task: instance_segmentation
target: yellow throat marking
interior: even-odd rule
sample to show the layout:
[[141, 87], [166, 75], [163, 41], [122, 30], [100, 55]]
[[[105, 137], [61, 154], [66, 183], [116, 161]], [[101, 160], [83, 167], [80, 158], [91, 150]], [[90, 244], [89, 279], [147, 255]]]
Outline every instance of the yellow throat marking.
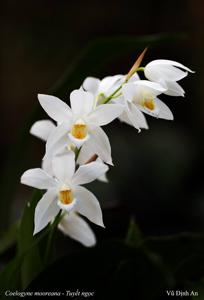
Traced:
[[71, 189], [67, 189], [65, 190], [61, 190], [59, 193], [59, 199], [62, 204], [67, 205], [72, 203], [74, 199], [73, 197], [73, 193], [72, 193]]
[[78, 139], [83, 139], [87, 136], [88, 132], [88, 130], [87, 125], [82, 122], [76, 122], [72, 127], [71, 133], [72, 135], [73, 136]]
[[148, 95], [144, 96], [144, 97], [141, 104], [142, 106], [150, 110], [154, 110], [155, 109], [155, 105], [154, 98], [151, 96]]

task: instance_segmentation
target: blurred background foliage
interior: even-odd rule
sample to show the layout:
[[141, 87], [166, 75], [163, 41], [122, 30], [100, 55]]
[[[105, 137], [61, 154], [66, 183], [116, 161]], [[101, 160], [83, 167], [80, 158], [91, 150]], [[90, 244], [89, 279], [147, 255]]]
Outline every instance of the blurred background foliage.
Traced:
[[[204, 148], [203, 136], [204, 126], [203, 82], [204, 18], [204, 2], [200, 0], [176, 1], [68, 1], [64, 0], [22, 1], [2, 1], [1, 34], [1, 103], [2, 107], [0, 205], [0, 242], [1, 268], [0, 283], [1, 291], [7, 288], [27, 288], [31, 290], [55, 288], [83, 288], [97, 291], [97, 299], [104, 299], [108, 287], [112, 297], [137, 295], [139, 299], [165, 299], [166, 289], [198, 289], [202, 298], [204, 271], [204, 199], [203, 176], [204, 162], [203, 158]], [[90, 184], [90, 188], [98, 197], [104, 209], [105, 230], [92, 226], [96, 233], [99, 243], [95, 249], [86, 249], [58, 232], [54, 237], [54, 247], [50, 251], [49, 270], [44, 257], [47, 239], [51, 231], [49, 227], [36, 238], [32, 237], [32, 219], [34, 207], [40, 195], [35, 195], [29, 207], [25, 204], [32, 198], [32, 189], [19, 184], [19, 177], [25, 169], [39, 166], [44, 150], [44, 143], [29, 135], [29, 128], [35, 120], [47, 118], [37, 100], [37, 93], [55, 94], [67, 102], [72, 90], [79, 87], [86, 76], [96, 76], [102, 78], [108, 74], [126, 73], [134, 62], [137, 56], [146, 46], [150, 46], [143, 63], [159, 58], [176, 60], [195, 70], [195, 74], [183, 80], [182, 85], [186, 92], [186, 97], [181, 99], [161, 96], [174, 112], [175, 122], [170, 122], [148, 118], [150, 129], [139, 134], [133, 129], [116, 121], [105, 129], [110, 138], [115, 167], [111, 169], [108, 175], [110, 181], [108, 185], [98, 182]], [[129, 237], [125, 239], [129, 227]], [[23, 214], [23, 221], [18, 222]]]

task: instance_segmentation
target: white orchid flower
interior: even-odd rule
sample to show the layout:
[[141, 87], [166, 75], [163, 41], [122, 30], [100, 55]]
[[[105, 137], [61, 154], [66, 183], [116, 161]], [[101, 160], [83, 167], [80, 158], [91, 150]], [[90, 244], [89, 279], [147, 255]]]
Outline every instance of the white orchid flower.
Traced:
[[[103, 161], [108, 164], [113, 165], [112, 161], [111, 152], [111, 147], [107, 136], [104, 131], [100, 128], [93, 128], [92, 133], [92, 139], [88, 139], [83, 145], [79, 154], [79, 158], [77, 161], [80, 165], [85, 163], [95, 154]], [[45, 166], [45, 170], [50, 170], [52, 163], [52, 158], [57, 155], [64, 153], [73, 149], [73, 144], [67, 135], [60, 138], [56, 143], [51, 143], [51, 146], [49, 148], [49, 155], [45, 155], [43, 159], [43, 166]], [[57, 127], [52, 121], [48, 120], [41, 120], [34, 123], [30, 129], [30, 133], [35, 136], [46, 142], [48, 139], [49, 135], [54, 134]], [[84, 153], [86, 153], [86, 161], [85, 159]], [[97, 135], [98, 131], [100, 133]], [[83, 156], [83, 159], [80, 158]], [[83, 160], [83, 163], [80, 162]]]
[[[89, 144], [87, 142], [87, 144], [85, 143], [82, 147], [77, 159], [76, 163], [80, 166], [85, 164], [96, 154], [97, 156], [97, 154], [93, 152]], [[65, 149], [65, 151], [57, 154], [55, 155], [51, 158], [49, 156], [45, 156], [42, 161], [42, 169], [49, 174], [51, 174], [54, 176], [52, 165], [52, 161], [54, 157], [60, 155], [64, 155], [68, 152], [70, 152], [70, 150]], [[96, 179], [103, 182], [108, 182], [107, 176], [105, 172], [104, 174], [100, 176], [100, 177]], [[98, 156], [95, 161], [98, 162], [103, 163], [103, 162]], [[107, 171], [108, 173], [108, 168]]]
[[63, 232], [66, 235], [82, 244], [87, 247], [91, 247], [95, 245], [96, 243], [96, 238], [94, 233], [89, 225], [77, 212], [73, 211], [72, 211], [64, 215], [58, 226], [59, 230]]
[[116, 118], [123, 112], [124, 106], [120, 104], [110, 104], [100, 105], [94, 108], [94, 97], [91, 93], [80, 90], [74, 90], [70, 96], [71, 108], [65, 103], [56, 97], [45, 95], [37, 95], [41, 105], [51, 118], [55, 120], [58, 124], [56, 128], [49, 136], [46, 146], [46, 156], [53, 152], [53, 148], [58, 149], [68, 146], [70, 141], [78, 148], [82, 146], [86, 142], [90, 140], [92, 144], [98, 149], [98, 154], [101, 158], [104, 161], [111, 164], [110, 144], [107, 136], [100, 126], [108, 124]]
[[[123, 75], [115, 75], [113, 76], [108, 76], [104, 78], [101, 80], [97, 78], [93, 77], [87, 77], [84, 81], [82, 85], [82, 88], [86, 91], [90, 92], [94, 95], [95, 99], [95, 104], [96, 106], [102, 103], [108, 97], [112, 94], [122, 85], [125, 80], [125, 76]], [[116, 95], [114, 96], [117, 96], [117, 92]], [[118, 94], [120, 93], [119, 91]]]
[[133, 125], [136, 129], [144, 128], [148, 128], [145, 118], [143, 114], [144, 113], [148, 114], [154, 117], [166, 119], [171, 120], [173, 119], [173, 115], [169, 108], [157, 97], [159, 95], [165, 91], [164, 87], [157, 83], [144, 80], [139, 80], [134, 82], [125, 84], [122, 89], [124, 99], [126, 106], [125, 112], [122, 117], [126, 118], [126, 121]]
[[[98, 155], [91, 149], [91, 147], [90, 143], [85, 143], [82, 147], [80, 152], [78, 156], [77, 162], [79, 165], [83, 165], [87, 163], [94, 155]], [[48, 173], [51, 174], [53, 174], [52, 165], [52, 161], [55, 156], [57, 156], [57, 154], [55, 154], [51, 159], [50, 156], [45, 156], [42, 161], [42, 169]], [[105, 172], [103, 175], [96, 179], [103, 182], [108, 182], [107, 176]], [[58, 155], [63, 154], [65, 154], [71, 150], [66, 149], [65, 148], [64, 152], [58, 153]], [[98, 157], [97, 158], [95, 161], [102, 163], [104, 162]]]
[[166, 88], [166, 92], [165, 90], [164, 93], [170, 96], [184, 96], [185, 92], [183, 88], [176, 82], [182, 79], [188, 75], [188, 72], [194, 73], [194, 72], [182, 64], [175, 61], [160, 59], [152, 61], [145, 66], [144, 71], [145, 77], [151, 81], [160, 83], [161, 84]]
[[71, 151], [65, 155], [57, 156], [53, 159], [52, 170], [53, 168], [54, 177], [40, 168], [27, 170], [21, 177], [21, 183], [40, 189], [46, 189], [47, 191], [38, 203], [35, 212], [35, 225], [34, 234], [38, 233], [41, 230], [56, 216], [61, 209], [62, 209], [68, 212], [74, 210], [86, 217], [92, 222], [100, 226], [104, 226], [103, 224], [101, 208], [97, 199], [93, 194], [81, 185], [91, 182], [101, 176], [107, 171], [108, 167], [102, 163], [96, 162], [92, 162], [86, 165], [80, 166], [75, 173], [75, 154]]
[[[108, 97], [118, 90], [119, 91], [114, 94], [114, 98], [118, 98], [119, 97], [121, 93], [121, 89], [117, 90], [125, 83], [126, 75], [123, 75], [119, 74], [121, 75], [108, 76], [104, 78], [101, 80], [97, 78], [93, 77], [87, 77], [84, 81], [82, 85], [82, 88], [86, 91], [90, 92], [94, 95], [95, 99], [95, 105], [99, 105], [102, 102]], [[131, 77], [128, 82], [132, 82], [136, 81], [140, 79], [137, 73], [136, 73], [131, 76]], [[110, 100], [110, 103], [116, 103], [118, 102], [114, 102]]]
[[[110, 99], [110, 103], [121, 104], [125, 104], [125, 108], [123, 113], [118, 117], [121, 121], [133, 126], [140, 130], [141, 127], [147, 129], [148, 127], [146, 120], [142, 112], [138, 110], [136, 111], [131, 103], [125, 101], [122, 87], [126, 85], [125, 80], [127, 75], [116, 75], [114, 76], [108, 76], [101, 80], [97, 78], [91, 77], [86, 78], [82, 85], [85, 90], [90, 91], [95, 95], [95, 101], [96, 105], [102, 102], [116, 91], [118, 91], [114, 95], [113, 99]], [[137, 73], [134, 73], [128, 81], [130, 83], [132, 83], [140, 80], [140, 79]]]
[[[78, 156], [77, 163], [80, 165], [86, 164], [88, 160], [95, 155], [100, 156], [95, 160], [102, 163], [103, 162], [101, 158], [103, 156], [104, 162], [108, 163], [112, 165], [111, 149], [108, 138], [105, 136], [103, 140], [99, 140], [97, 144], [93, 143], [89, 140], [83, 145], [80, 152]], [[49, 136], [54, 129], [56, 129], [56, 125], [52, 121], [48, 120], [41, 120], [34, 123], [30, 129], [30, 133], [35, 136], [46, 142]], [[53, 157], [57, 155], [64, 154], [70, 150], [72, 146], [71, 140], [70, 142], [68, 138], [65, 144], [64, 143], [64, 148], [60, 147], [61, 148], [54, 147], [53, 151], [52, 156], [45, 156], [42, 162], [42, 169], [46, 171], [47, 173], [52, 174], [52, 161]], [[106, 174], [104, 174], [97, 180], [108, 183], [108, 180]], [[103, 147], [98, 146], [103, 142], [106, 146], [105, 147], [105, 153], [104, 150], [104, 144]], [[101, 153], [101, 149], [103, 150]]]

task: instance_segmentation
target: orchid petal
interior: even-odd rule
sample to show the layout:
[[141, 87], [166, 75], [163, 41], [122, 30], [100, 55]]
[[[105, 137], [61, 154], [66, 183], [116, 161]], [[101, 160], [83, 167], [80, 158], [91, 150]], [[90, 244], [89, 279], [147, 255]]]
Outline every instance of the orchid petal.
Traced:
[[134, 103], [127, 103], [127, 111], [126, 109], [127, 116], [131, 122], [134, 127], [139, 130], [140, 130], [140, 128], [148, 129], [148, 127], [146, 119], [144, 115], [137, 107]]
[[99, 182], [100, 181], [104, 183], [108, 183], [109, 182], [106, 174], [103, 175], [98, 178]]
[[183, 89], [177, 82], [173, 81], [165, 81], [160, 83], [167, 89], [164, 93], [165, 94], [171, 96], [180, 96], [184, 97], [185, 93], [185, 91]]
[[104, 104], [97, 106], [95, 110], [88, 116], [88, 121], [91, 125], [102, 126], [107, 124], [111, 122], [120, 115], [121, 115], [124, 109], [124, 106], [119, 104]]
[[97, 95], [100, 83], [100, 80], [97, 78], [91, 77], [87, 77], [84, 81], [82, 85], [85, 90], [86, 91], [90, 92], [95, 96]]
[[90, 140], [89, 140], [82, 146], [77, 159], [77, 163], [80, 165], [83, 165], [84, 164], [95, 154], [92, 148], [92, 144], [90, 144]]
[[139, 80], [132, 83], [128, 83], [123, 86], [122, 91], [124, 98], [129, 102], [140, 103], [140, 102], [143, 98], [145, 93], [149, 93], [155, 97], [156, 96], [166, 91], [166, 87], [165, 89], [161, 84], [144, 80]]
[[[177, 62], [169, 60], [164, 60], [160, 59], [162, 60], [155, 60], [146, 65], [144, 72], [145, 76], [150, 80], [155, 81], [160, 81], [161, 79], [169, 81], [177, 81], [187, 76], [188, 72], [190, 72], [192, 73], [194, 72], [185, 66]], [[182, 71], [181, 69], [185, 70], [186, 72]]]
[[107, 95], [105, 96], [109, 96], [123, 83], [125, 76], [123, 75], [115, 75], [113, 76], [108, 76], [104, 78], [101, 80], [98, 93], [100, 94], [101, 93]]
[[130, 78], [128, 81], [129, 82], [134, 82], [140, 80], [140, 78], [138, 74], [139, 73], [134, 73]]
[[147, 80], [139, 80], [132, 83], [134, 84], [136, 88], [140, 88], [144, 90], [147, 90], [152, 92], [152, 94], [157, 95], [165, 92], [166, 90], [167, 89], [160, 84], [156, 82], [152, 82]]
[[97, 162], [92, 162], [85, 165], [79, 167], [74, 175], [72, 179], [72, 183], [75, 185], [80, 185], [88, 183], [93, 181], [101, 176], [105, 173], [107, 172], [108, 168], [105, 164]]
[[52, 162], [52, 158], [48, 157], [44, 157], [42, 161], [42, 168], [44, 171], [50, 175], [53, 175]]
[[62, 124], [57, 126], [51, 133], [48, 138], [46, 145], [46, 154], [44, 155], [48, 156], [51, 155], [51, 154], [54, 150], [56, 153], [58, 148], [59, 150], [59, 146], [58, 143], [63, 144], [64, 142], [66, 146], [66, 141], [68, 140], [68, 136], [67, 134], [70, 129], [70, 125], [66, 123], [62, 123]]
[[75, 194], [77, 201], [77, 203], [75, 209], [81, 214], [87, 218], [92, 222], [100, 226], [104, 227], [103, 221], [101, 208], [99, 203], [97, 199], [94, 195], [94, 194], [89, 191], [86, 188], [79, 186], [76, 189]]
[[52, 187], [55, 187], [57, 183], [56, 182], [53, 177], [52, 177], [43, 170], [39, 168], [34, 168], [36, 169], [30, 169], [24, 172], [22, 176], [21, 177], [21, 183], [38, 189], [48, 189]]
[[74, 173], [75, 169], [75, 156], [73, 151], [70, 151], [65, 154], [59, 156], [55, 156], [53, 159], [52, 164], [53, 171], [56, 178], [62, 182], [64, 182], [64, 183], [72, 177]]
[[34, 225], [34, 235], [38, 233], [40, 231], [45, 227], [46, 227], [49, 222], [53, 220], [58, 213], [60, 209], [57, 205], [56, 201], [56, 191], [52, 189], [50, 189], [45, 193], [38, 203], [35, 210]]
[[87, 247], [91, 247], [95, 245], [96, 243], [96, 239], [94, 234], [91, 228], [85, 220], [76, 213], [72, 213], [66, 214], [60, 222], [58, 226], [59, 229], [66, 235], [79, 242], [85, 246]]
[[72, 110], [75, 115], [79, 115], [79, 116], [90, 113], [92, 111], [94, 103], [94, 96], [90, 92], [86, 92], [82, 90], [74, 90], [70, 95], [70, 101]]
[[31, 126], [30, 133], [35, 136], [43, 140], [43, 141], [47, 141], [48, 138], [50, 134], [55, 128], [56, 127], [54, 123], [52, 121], [48, 120], [41, 120], [36, 122]]
[[157, 97], [155, 100], [156, 105], [159, 107], [159, 112], [158, 117], [163, 119], [172, 120], [174, 119], [173, 115], [171, 111], [167, 105], [159, 99]]
[[95, 153], [105, 162], [111, 165], [113, 165], [112, 161], [111, 152], [111, 146], [108, 137], [102, 128], [98, 127], [92, 127], [90, 130], [90, 140], [86, 143], [89, 144], [93, 151]]
[[125, 111], [124, 110], [123, 114], [120, 115], [119, 120], [122, 122], [126, 123], [128, 125], [133, 126], [132, 122], [131, 121], [128, 116], [127, 112]]
[[38, 98], [41, 105], [48, 115], [54, 120], [60, 123], [70, 121], [71, 118], [72, 120], [72, 112], [69, 106], [64, 102], [58, 98], [53, 96], [48, 95], [38, 94]]

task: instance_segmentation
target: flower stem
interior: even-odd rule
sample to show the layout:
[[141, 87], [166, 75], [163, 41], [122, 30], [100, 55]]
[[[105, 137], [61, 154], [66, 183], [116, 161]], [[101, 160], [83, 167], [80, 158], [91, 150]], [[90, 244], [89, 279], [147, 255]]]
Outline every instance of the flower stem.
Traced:
[[81, 150], [81, 146], [80, 148], [76, 148], [75, 151], [75, 160], [76, 162], [78, 158]]
[[44, 263], [45, 267], [48, 263], [48, 262], [50, 255], [51, 244], [52, 244], [54, 234], [55, 230], [57, 227], [57, 226], [61, 220], [64, 215], [62, 214], [62, 210], [60, 210], [60, 211], [56, 217], [54, 221], [50, 226], [50, 231], [48, 237], [47, 244], [45, 252], [44, 261]]
[[104, 100], [103, 104], [105, 104], [109, 102], [113, 97], [113, 95], [114, 97], [116, 93], [122, 88], [123, 84], [121, 84], [113, 93]]
[[144, 69], [144, 67], [139, 67], [136, 71], [136, 72], [140, 71], [144, 72], [145, 67]]
[[[140, 71], [144, 72], [144, 69], [146, 68], [142, 67], [138, 67], [140, 68], [137, 68], [135, 72], [132, 74], [130, 78], [129, 78], [122, 84], [109, 96], [103, 101], [103, 105], [104, 104], [108, 103], [111, 99], [115, 98], [119, 97], [117, 96], [119, 95], [115, 96], [116, 95], [118, 91], [120, 91], [124, 84], [127, 83], [132, 76], [134, 74]], [[121, 93], [120, 94], [121, 96]]]

